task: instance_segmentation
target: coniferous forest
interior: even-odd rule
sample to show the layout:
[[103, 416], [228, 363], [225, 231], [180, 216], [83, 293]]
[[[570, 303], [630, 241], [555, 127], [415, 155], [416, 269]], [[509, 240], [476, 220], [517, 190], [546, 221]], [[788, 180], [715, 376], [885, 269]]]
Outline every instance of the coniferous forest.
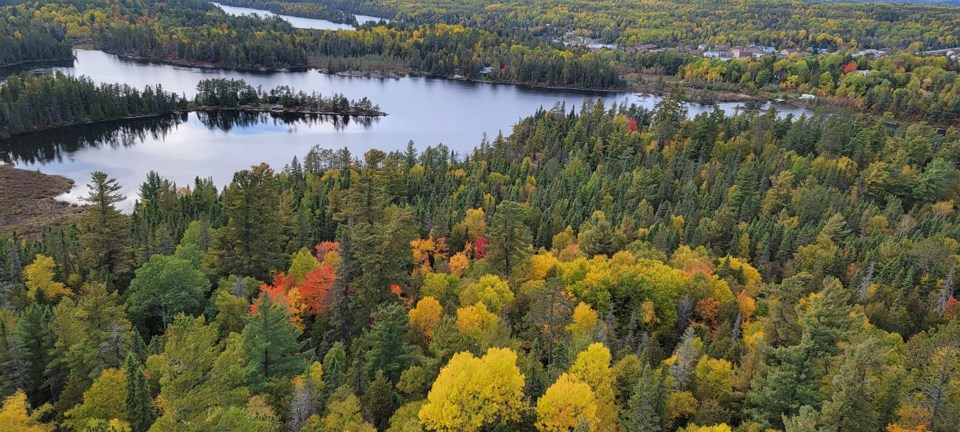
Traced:
[[[200, 172], [186, 185], [152, 171], [141, 180], [130, 207], [115, 175], [97, 169], [86, 178], [82, 206], [29, 232], [7, 229], [10, 214], [55, 211], [52, 197], [26, 198], [44, 175], [0, 164], [0, 431], [144, 432], [259, 431], [920, 432], [960, 432], [960, 154], [958, 57], [946, 51], [960, 44], [960, 8], [942, 6], [755, 0], [742, 2], [401, 0], [227, 1], [235, 5], [353, 24], [360, 13], [391, 20], [339, 31], [299, 29], [280, 19], [229, 15], [205, 0], [86, 0], [0, 1], [0, 67], [73, 59], [72, 47], [84, 47], [154, 63], [262, 71], [319, 67], [328, 72], [388, 71], [562, 88], [631, 89], [656, 82], [666, 93], [651, 107], [588, 98], [574, 107], [560, 103], [524, 114], [507, 132], [485, 137], [466, 153], [432, 142], [391, 151], [316, 146], [280, 165], [252, 164], [221, 185]], [[377, 99], [282, 85], [270, 90], [233, 78], [198, 78], [195, 94], [177, 94], [158, 84], [142, 88], [36, 69], [4, 76], [0, 84], [0, 138], [54, 128], [68, 138], [71, 125], [100, 122], [97, 136], [162, 136], [191, 121], [187, 111], [203, 111], [212, 136], [218, 110], [379, 117]], [[690, 116], [687, 100], [706, 89], [743, 95], [756, 102], [804, 96], [810, 113], [784, 115], [773, 109], [709, 110]], [[755, 45], [787, 50], [789, 54], [723, 60], [694, 54], [692, 45]], [[22, 148], [29, 170], [45, 171], [43, 153], [70, 160], [75, 149]], [[283, 133], [299, 132], [289, 118]], [[585, 41], [614, 46], [594, 50]]]

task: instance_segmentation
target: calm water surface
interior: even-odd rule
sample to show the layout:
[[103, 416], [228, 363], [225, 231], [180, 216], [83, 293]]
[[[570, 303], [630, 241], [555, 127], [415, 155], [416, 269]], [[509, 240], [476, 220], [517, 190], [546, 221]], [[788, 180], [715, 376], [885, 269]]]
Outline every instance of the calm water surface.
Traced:
[[[356, 30], [352, 25], [336, 23], [327, 20], [297, 17], [278, 14], [265, 10], [223, 5], [215, 2], [212, 3], [221, 8], [227, 14], [236, 16], [249, 15], [257, 15], [261, 17], [276, 17], [288, 22], [295, 28], [325, 30]], [[388, 20], [370, 16], [360, 15], [354, 15], [360, 25], [371, 21], [375, 22], [383, 20], [389, 22]]]
[[[601, 99], [606, 103], [634, 103], [651, 108], [661, 99], [655, 96], [620, 93], [603, 94], [535, 89], [525, 87], [413, 77], [390, 79], [344, 77], [316, 72], [257, 73], [171, 66], [123, 60], [103, 52], [79, 50], [74, 66], [53, 69], [72, 75], [86, 75], [99, 82], [122, 82], [139, 88], [159, 82], [164, 89], [192, 97], [198, 81], [213, 77], [240, 78], [255, 86], [267, 88], [283, 85], [329, 95], [338, 92], [352, 99], [368, 97], [390, 116], [366, 121], [326, 117], [302, 120], [264, 115], [234, 121], [227, 117], [218, 119], [204, 114], [191, 114], [164, 120], [111, 123], [70, 128], [24, 136], [0, 144], [0, 158], [17, 166], [65, 176], [76, 181], [78, 186], [62, 198], [72, 202], [85, 195], [90, 171], [103, 170], [122, 184], [128, 208], [149, 171], [153, 170], [182, 186], [192, 184], [195, 177], [210, 178], [220, 187], [230, 181], [234, 172], [264, 161], [279, 170], [295, 156], [303, 156], [314, 144], [326, 148], [348, 148], [357, 156], [370, 149], [402, 150], [411, 139], [419, 149], [443, 143], [463, 156], [478, 145], [486, 132], [492, 139], [499, 131], [509, 135], [513, 124], [542, 107], [549, 108], [560, 102], [569, 110], [582, 104], [586, 98]], [[711, 105], [688, 104], [690, 116], [714, 109]], [[790, 106], [777, 106], [785, 113], [800, 114], [806, 110]], [[738, 104], [719, 104], [722, 109], [732, 112], [738, 109]]]

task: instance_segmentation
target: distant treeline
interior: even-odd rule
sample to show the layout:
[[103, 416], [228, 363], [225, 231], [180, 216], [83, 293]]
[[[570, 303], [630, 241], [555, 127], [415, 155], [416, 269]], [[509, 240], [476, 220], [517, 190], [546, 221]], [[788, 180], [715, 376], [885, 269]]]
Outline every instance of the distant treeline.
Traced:
[[366, 27], [356, 31], [321, 32], [313, 35], [315, 39], [306, 44], [312, 49], [311, 54], [319, 57], [348, 58], [370, 57], [399, 59], [411, 70], [438, 76], [460, 75], [467, 78], [558, 87], [603, 89], [624, 87], [611, 52], [594, 52], [581, 48], [566, 50], [533, 40], [522, 43], [490, 31], [467, 26], [443, 24], [429, 25], [414, 25], [395, 24], [388, 26]]
[[248, 16], [229, 16], [211, 3], [203, 0], [173, 0], [162, 2], [138, 0], [119, 2], [104, 0], [64, 0], [55, 2], [28, 2], [5, 9], [6, 14], [32, 14], [42, 20], [64, 26], [70, 39], [90, 41], [103, 50], [114, 54], [151, 60], [185, 64], [208, 64], [225, 67], [245, 69], [275, 69], [305, 67], [307, 63], [306, 51], [289, 23], [276, 18], [264, 19]]
[[232, 6], [251, 8], [266, 10], [278, 14], [325, 20], [337, 23], [347, 24], [357, 26], [358, 24], [355, 16], [330, 7], [324, 4], [300, 1], [296, 1], [284, 2], [272, 0], [218, 0], [217, 3]]
[[89, 77], [73, 77], [58, 73], [54, 75], [37, 75], [23, 74], [10, 76], [0, 87], [0, 137], [16, 135], [38, 130], [75, 124], [175, 112], [181, 99], [175, 94], [166, 92], [159, 86], [149, 86], [142, 90], [120, 84], [95, 84]]
[[73, 56], [70, 43], [66, 39], [66, 31], [62, 26], [34, 19], [31, 14], [22, 14], [16, 13], [17, 9], [11, 8], [9, 13], [2, 14], [3, 19], [0, 19], [0, 67], [4, 67], [39, 61], [48, 61], [71, 60]]

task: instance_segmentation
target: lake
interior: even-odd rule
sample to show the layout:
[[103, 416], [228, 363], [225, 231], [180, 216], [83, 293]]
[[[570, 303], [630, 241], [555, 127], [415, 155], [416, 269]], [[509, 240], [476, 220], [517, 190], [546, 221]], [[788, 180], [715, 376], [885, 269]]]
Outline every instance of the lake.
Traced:
[[[335, 23], [327, 20], [307, 18], [276, 14], [271, 11], [225, 5], [214, 2], [212, 3], [219, 7], [227, 14], [236, 16], [251, 15], [257, 15], [261, 17], [277, 17], [290, 23], [294, 28], [322, 30], [355, 30], [354, 26], [347, 24]], [[390, 21], [385, 19], [370, 16], [360, 15], [354, 15], [361, 26], [367, 22]]]
[[[368, 97], [390, 115], [366, 122], [325, 118], [301, 121], [264, 115], [252, 120], [230, 123], [227, 129], [196, 114], [182, 116], [161, 128], [137, 123], [118, 122], [70, 128], [24, 136], [0, 144], [0, 158], [20, 167], [68, 177], [77, 182], [77, 188], [61, 198], [75, 202], [85, 194], [91, 171], [100, 170], [119, 180], [128, 199], [124, 206], [130, 208], [147, 173], [152, 170], [182, 186], [192, 184], [195, 177], [212, 178], [220, 188], [230, 181], [234, 172], [264, 161], [279, 170], [295, 156], [302, 157], [314, 144], [326, 148], [349, 148], [357, 157], [373, 147], [386, 151], [404, 149], [411, 139], [420, 149], [442, 143], [462, 155], [477, 147], [486, 132], [492, 139], [501, 130], [506, 136], [518, 120], [532, 114], [541, 107], [548, 108], [563, 102], [568, 111], [588, 98], [601, 98], [606, 103], [633, 103], [651, 108], [661, 99], [656, 96], [621, 93], [596, 93], [538, 89], [520, 86], [415, 77], [391, 78], [344, 77], [315, 71], [264, 73], [173, 66], [126, 60], [98, 51], [78, 50], [74, 66], [51, 68], [72, 75], [86, 75], [98, 82], [122, 82], [139, 88], [158, 83], [166, 90], [192, 97], [199, 80], [218, 77], [243, 79], [252, 85], [267, 88], [285, 84], [308, 92], [316, 91], [324, 94], [341, 93], [351, 99]], [[687, 104], [690, 116], [713, 109], [712, 105]], [[807, 110], [783, 104], [778, 109], [798, 115]], [[719, 106], [729, 112], [737, 111], [739, 103], [724, 103]]]

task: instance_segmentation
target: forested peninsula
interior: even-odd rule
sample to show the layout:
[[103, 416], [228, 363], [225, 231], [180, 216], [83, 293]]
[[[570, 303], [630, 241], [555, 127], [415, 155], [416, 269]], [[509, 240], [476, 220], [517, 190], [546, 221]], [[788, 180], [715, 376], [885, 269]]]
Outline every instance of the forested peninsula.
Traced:
[[196, 110], [233, 110], [257, 112], [279, 112], [315, 115], [380, 116], [386, 115], [366, 97], [354, 102], [339, 94], [326, 97], [314, 92], [309, 94], [283, 85], [268, 91], [253, 87], [242, 80], [222, 79], [206, 79], [198, 83], [194, 100], [187, 100], [173, 93], [164, 91], [161, 85], [149, 86], [142, 90], [119, 84], [95, 84], [89, 77], [74, 77], [57, 73], [40, 75], [22, 74], [8, 77], [0, 87], [0, 138], [53, 128], [97, 122], [149, 117]]

